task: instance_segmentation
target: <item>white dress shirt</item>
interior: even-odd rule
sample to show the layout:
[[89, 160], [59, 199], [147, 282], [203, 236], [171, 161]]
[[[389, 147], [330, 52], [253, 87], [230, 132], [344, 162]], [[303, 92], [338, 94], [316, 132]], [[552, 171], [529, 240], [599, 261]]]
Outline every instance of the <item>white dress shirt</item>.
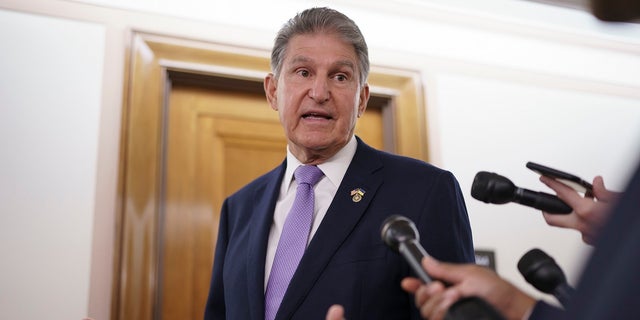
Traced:
[[[346, 172], [356, 151], [357, 145], [356, 139], [353, 135], [351, 140], [334, 156], [318, 166], [325, 176], [314, 186], [315, 199], [314, 204], [314, 215], [310, 233], [307, 244], [308, 245], [317, 230], [327, 211]], [[296, 195], [297, 187], [294, 177], [294, 172], [296, 168], [302, 164], [290, 151], [287, 146], [287, 165], [280, 189], [279, 196], [276, 204], [273, 221], [270, 231], [268, 242], [265, 264], [265, 272], [264, 285], [265, 291], [271, 270], [276, 250], [285, 220], [293, 204]]]

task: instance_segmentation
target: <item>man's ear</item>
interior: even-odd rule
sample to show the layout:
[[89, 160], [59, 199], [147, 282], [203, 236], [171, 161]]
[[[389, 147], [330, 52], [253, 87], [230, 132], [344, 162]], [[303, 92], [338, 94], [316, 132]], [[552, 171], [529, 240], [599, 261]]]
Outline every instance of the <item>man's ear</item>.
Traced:
[[278, 110], [277, 103], [277, 93], [276, 95], [277, 87], [277, 80], [274, 75], [273, 73], [270, 73], [265, 77], [264, 82], [264, 89], [266, 96], [268, 102], [273, 110]]
[[370, 95], [370, 91], [368, 83], [365, 83], [360, 91], [359, 99], [358, 112], [358, 118], [362, 116], [366, 109]]

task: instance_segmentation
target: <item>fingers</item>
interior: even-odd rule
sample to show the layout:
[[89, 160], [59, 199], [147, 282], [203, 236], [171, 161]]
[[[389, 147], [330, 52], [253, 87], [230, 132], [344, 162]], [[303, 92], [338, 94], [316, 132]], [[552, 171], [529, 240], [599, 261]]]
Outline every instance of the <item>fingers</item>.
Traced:
[[439, 320], [444, 318], [450, 306], [457, 300], [459, 296], [454, 289], [446, 289], [441, 282], [433, 282], [429, 284], [421, 286], [416, 293], [415, 300], [416, 305], [420, 310], [421, 315], [426, 319], [433, 320]]
[[593, 181], [592, 184], [595, 193], [596, 192], [607, 192], [606, 187], [605, 189], [603, 178], [600, 176], [596, 176]]
[[592, 186], [593, 184], [593, 191], [594, 195], [599, 201], [610, 202], [614, 201], [618, 198], [621, 193], [607, 190], [604, 184], [602, 176], [596, 176], [593, 181]]
[[427, 255], [423, 258], [421, 262], [423, 267], [427, 272], [430, 276], [441, 281], [448, 283], [454, 284], [460, 281], [464, 275], [461, 271], [465, 266], [441, 262]]
[[447, 297], [442, 293], [445, 291], [445, 287], [441, 282], [437, 281], [425, 284], [420, 280], [416, 278], [409, 277], [402, 280], [401, 285], [404, 290], [414, 294], [415, 304], [419, 309], [421, 314], [425, 319], [436, 320], [443, 319], [444, 316], [449, 305], [453, 303], [450, 299], [444, 299]]
[[337, 304], [333, 305], [329, 308], [326, 316], [326, 320], [344, 320], [344, 308], [340, 305]]
[[[407, 277], [401, 281], [401, 287], [406, 291], [414, 294], [415, 303], [424, 319], [439, 320], [443, 319], [449, 307], [457, 300], [459, 295], [454, 292], [450, 293], [451, 290], [447, 289], [443, 283], [439, 281], [435, 281], [425, 284], [419, 279], [411, 277]], [[440, 262], [428, 256], [422, 259], [422, 265], [428, 273], [436, 279], [442, 277], [446, 279], [451, 279], [446, 274], [452, 265]]]
[[582, 197], [578, 192], [563, 184], [551, 178], [541, 176], [540, 180], [556, 192], [558, 197], [569, 205], [574, 211], [568, 215], [555, 215], [544, 212], [543, 216], [548, 225], [559, 227], [575, 229], [581, 233], [583, 241], [588, 244], [592, 244], [594, 239], [607, 217], [612, 203], [619, 195], [619, 193], [610, 191], [605, 188], [603, 180], [601, 176], [595, 177], [593, 181], [593, 194], [596, 198], [588, 197]]
[[603, 178], [600, 176], [596, 176], [593, 181], [592, 186], [593, 184], [593, 191], [596, 196], [597, 199], [605, 201], [608, 201], [610, 197], [613, 197], [612, 192], [609, 191], [605, 188]]
[[562, 183], [555, 180], [555, 179], [544, 176], [540, 176], [540, 181], [556, 192], [557, 196], [566, 203], [573, 208], [579, 204], [584, 198], [576, 191], [570, 187]]
[[416, 291], [415, 298], [416, 305], [420, 306], [430, 302], [433, 303], [434, 297], [437, 297], [445, 291], [445, 286], [441, 282], [437, 281], [422, 286]]
[[543, 212], [543, 216], [545, 220], [548, 225], [557, 227], [577, 229], [579, 222], [579, 217], [575, 214], [564, 215], [552, 214]]
[[421, 285], [423, 285], [422, 281], [416, 278], [411, 277], [407, 277], [401, 281], [401, 286], [404, 290], [408, 292], [408, 293], [415, 294], [415, 293]]
[[482, 268], [473, 264], [458, 264], [441, 262], [429, 256], [425, 256], [422, 260], [423, 267], [432, 278], [447, 284], [451, 288], [455, 287], [462, 283], [467, 279], [468, 279], [470, 274], [475, 274], [478, 272], [477, 268]]

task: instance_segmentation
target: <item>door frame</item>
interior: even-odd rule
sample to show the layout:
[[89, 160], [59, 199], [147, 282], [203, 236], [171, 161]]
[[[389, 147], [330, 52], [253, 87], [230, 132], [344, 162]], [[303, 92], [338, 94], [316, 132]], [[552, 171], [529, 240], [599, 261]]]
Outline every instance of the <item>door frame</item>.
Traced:
[[[209, 77], [254, 83], [253, 90], [262, 83], [264, 77], [269, 71], [269, 51], [232, 46], [155, 34], [133, 31], [126, 68], [118, 185], [118, 211], [116, 221], [116, 235], [111, 314], [112, 320], [131, 319], [149, 320], [158, 318], [161, 239], [160, 234], [164, 178], [166, 115], [168, 96], [171, 90], [172, 74], [196, 78]], [[385, 136], [385, 149], [390, 152], [428, 161], [425, 106], [419, 72], [372, 66], [369, 78], [370, 89], [372, 96], [382, 97], [387, 103], [382, 107]]]

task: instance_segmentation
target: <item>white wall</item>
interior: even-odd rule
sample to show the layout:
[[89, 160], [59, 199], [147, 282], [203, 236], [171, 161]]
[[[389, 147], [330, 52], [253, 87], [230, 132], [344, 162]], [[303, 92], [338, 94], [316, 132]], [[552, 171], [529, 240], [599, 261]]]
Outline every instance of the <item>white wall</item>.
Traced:
[[[0, 111], [0, 149], [4, 153], [0, 160], [1, 233], [3, 260], [0, 266], [0, 318], [37, 319], [43, 314], [28, 308], [35, 300], [46, 306], [47, 319], [77, 319], [85, 313], [97, 319], [109, 319], [110, 306], [120, 126], [125, 56], [131, 29], [241, 46], [269, 50], [276, 30], [297, 11], [313, 5], [330, 5], [348, 14], [360, 25], [370, 45], [372, 65], [420, 71], [427, 100], [428, 135], [433, 163], [455, 173], [466, 196], [477, 248], [496, 250], [498, 272], [533, 294], [538, 294], [520, 278], [515, 266], [521, 254], [536, 246], [553, 255], [574, 283], [587, 250], [576, 232], [547, 227], [538, 211], [514, 204], [488, 205], [471, 198], [470, 188], [475, 172], [486, 170], [505, 175], [521, 187], [545, 191], [537, 176], [523, 166], [530, 160], [569, 171], [589, 180], [600, 173], [611, 188], [621, 189], [640, 154], [640, 29], [639, 25], [599, 23], [587, 13], [513, 0], [462, 1], [448, 0], [234, 1], [116, 1], [4, 0], [0, 6], [0, 42]], [[61, 276], [49, 277], [37, 272], [46, 267]]]
[[488, 205], [474, 199], [469, 195], [473, 178], [478, 171], [492, 171], [507, 177], [517, 185], [531, 190], [553, 192], [538, 181], [538, 176], [524, 166], [528, 160], [567, 170], [590, 181], [597, 175], [604, 175], [606, 185], [617, 190], [622, 190], [629, 172], [639, 158], [640, 128], [640, 107], [638, 100], [606, 94], [568, 90], [498, 80], [457, 75], [441, 75], [437, 82], [438, 102], [446, 107], [440, 113], [442, 163], [458, 176], [466, 196], [477, 247], [497, 249], [498, 270], [502, 275], [517, 280], [521, 287], [528, 288], [515, 267], [518, 259], [528, 250], [537, 247], [548, 253], [569, 273], [570, 280], [574, 284], [586, 249], [577, 232], [551, 228], [546, 225], [537, 210], [515, 204]]
[[89, 285], [97, 167], [98, 133], [105, 33], [103, 26], [94, 24], [7, 11], [0, 12], [0, 100], [0, 214], [0, 319], [79, 319], [88, 313]]

